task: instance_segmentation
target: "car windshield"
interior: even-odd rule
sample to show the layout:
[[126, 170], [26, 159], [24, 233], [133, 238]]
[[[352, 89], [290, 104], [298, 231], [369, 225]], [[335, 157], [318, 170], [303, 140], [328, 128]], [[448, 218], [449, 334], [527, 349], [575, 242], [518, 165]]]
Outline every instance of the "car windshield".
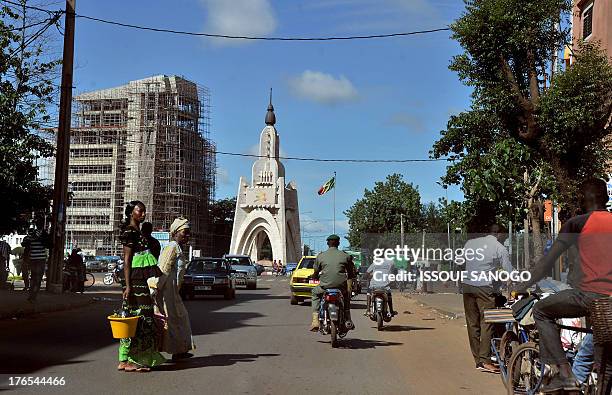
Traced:
[[299, 269], [313, 269], [315, 261], [315, 258], [304, 258], [300, 263]]
[[225, 262], [220, 259], [215, 260], [195, 260], [191, 262], [187, 270], [187, 273], [197, 273], [218, 272], [227, 270]]
[[232, 265], [252, 266], [252, 264], [249, 257], [227, 257], [226, 260], [227, 261]]

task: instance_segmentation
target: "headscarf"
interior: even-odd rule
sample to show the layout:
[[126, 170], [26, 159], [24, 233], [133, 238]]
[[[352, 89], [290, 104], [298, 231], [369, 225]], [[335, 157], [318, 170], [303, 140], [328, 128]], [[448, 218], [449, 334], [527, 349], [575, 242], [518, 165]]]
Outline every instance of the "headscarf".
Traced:
[[173, 236], [178, 232], [184, 229], [189, 229], [190, 227], [189, 222], [186, 218], [180, 217], [176, 219], [175, 219], [171, 225], [170, 228], [170, 232]]

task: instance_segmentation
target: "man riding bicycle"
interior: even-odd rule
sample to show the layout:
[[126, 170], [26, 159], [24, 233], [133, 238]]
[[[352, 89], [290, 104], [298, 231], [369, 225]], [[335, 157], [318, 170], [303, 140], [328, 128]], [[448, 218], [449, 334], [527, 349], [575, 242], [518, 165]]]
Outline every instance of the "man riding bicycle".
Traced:
[[548, 274], [559, 256], [572, 246], [576, 246], [579, 252], [581, 277], [574, 289], [567, 289], [543, 299], [534, 305], [533, 314], [540, 338], [540, 360], [551, 367], [551, 374], [539, 389], [543, 394], [561, 390], [570, 391], [579, 391], [579, 386], [574, 377], [561, 344], [560, 332], [555, 320], [566, 317], [571, 318], [588, 316], [591, 302], [595, 299], [612, 296], [612, 214], [605, 209], [608, 199], [606, 182], [599, 179], [591, 179], [582, 184], [582, 204], [585, 214], [576, 216], [563, 225], [558, 236], [547, 255], [540, 259], [531, 272], [531, 280], [523, 284], [517, 291], [523, 292]]

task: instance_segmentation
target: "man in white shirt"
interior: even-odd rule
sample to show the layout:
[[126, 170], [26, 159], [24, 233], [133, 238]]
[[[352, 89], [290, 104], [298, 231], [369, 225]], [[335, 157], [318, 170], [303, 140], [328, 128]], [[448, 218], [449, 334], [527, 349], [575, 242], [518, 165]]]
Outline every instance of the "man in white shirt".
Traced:
[[389, 277], [390, 274], [397, 274], [397, 269], [392, 260], [383, 260], [385, 261], [379, 264], [373, 263], [368, 267], [367, 272], [371, 277], [369, 282], [369, 286], [367, 294], [367, 308], [364, 314], [365, 316], [370, 314], [372, 290], [377, 289], [385, 290], [387, 293], [388, 315], [391, 317], [398, 314], [393, 309], [393, 303]]
[[490, 227], [490, 234], [486, 236], [473, 238], [466, 243], [464, 251], [475, 251], [476, 254], [466, 254], [466, 265], [467, 279], [463, 283], [463, 300], [470, 347], [476, 364], [476, 368], [483, 371], [498, 373], [499, 369], [491, 363], [491, 340], [494, 334], [494, 324], [486, 323], [482, 319], [485, 309], [495, 308], [495, 297], [499, 291], [490, 279], [481, 275], [495, 272], [501, 269], [509, 272], [513, 270], [508, 252], [502, 243], [507, 239], [507, 234], [502, 226], [495, 224]]

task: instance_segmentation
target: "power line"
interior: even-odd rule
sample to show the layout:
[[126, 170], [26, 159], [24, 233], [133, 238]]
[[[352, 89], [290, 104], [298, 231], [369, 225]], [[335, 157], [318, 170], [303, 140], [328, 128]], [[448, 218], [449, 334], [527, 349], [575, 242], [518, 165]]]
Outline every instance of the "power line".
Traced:
[[213, 38], [271, 41], [329, 41], [352, 40], [358, 40], [384, 38], [399, 37], [431, 33], [450, 30], [449, 27], [417, 31], [382, 34], [347, 36], [315, 37], [271, 37], [249, 36], [239, 36], [207, 33], [183, 31], [135, 25], [118, 22], [77, 14], [77, 17], [107, 24], [142, 30], [182, 35], [197, 36]]
[[[181, 35], [196, 36], [214, 38], [249, 40], [272, 41], [336, 41], [355, 40], [378, 39], [383, 38], [402, 37], [426, 34], [445, 31], [449, 31], [450, 27], [423, 30], [406, 32], [400, 32], [384, 34], [361, 35], [347, 36], [313, 37], [272, 37], [250, 36], [245, 36], [218, 34], [198, 32], [194, 32], [144, 26], [114, 21], [75, 13], [76, 17], [93, 21], [122, 27], [148, 31]], [[56, 12], [54, 11], [31, 6], [25, 6], [28, 8], [49, 13]], [[6, 3], [21, 6], [23, 5], [7, 0], [2, 0]], [[61, 10], [57, 12], [65, 13]]]
[[[287, 157], [279, 156], [278, 159], [287, 160], [305, 161], [324, 162], [334, 162], [357, 163], [398, 163], [421, 162], [451, 161], [448, 159], [332, 159], [316, 158], [294, 157]], [[212, 151], [216, 154], [245, 157], [268, 158], [268, 156], [251, 154], [237, 153], [218, 151]]]
[[[284, 156], [278, 156], [279, 160], [307, 161], [314, 162], [359, 163], [400, 163], [423, 162], [452, 162], [454, 159], [446, 158], [442, 158], [434, 159], [430, 158], [414, 159], [365, 159], [341, 158], [322, 158], [306, 157]], [[75, 142], [72, 144], [85, 145], [108, 144], [132, 143], [157, 147], [162, 143], [140, 141], [108, 135], [98, 135], [99, 141], [94, 143], [82, 142]], [[215, 154], [222, 155], [242, 157], [261, 158], [269, 158], [269, 156], [263, 155], [213, 150], [212, 150], [210, 152]], [[205, 151], [206, 147], [186, 147], [179, 144], [165, 142], [162, 147], [173, 147], [185, 151]]]

